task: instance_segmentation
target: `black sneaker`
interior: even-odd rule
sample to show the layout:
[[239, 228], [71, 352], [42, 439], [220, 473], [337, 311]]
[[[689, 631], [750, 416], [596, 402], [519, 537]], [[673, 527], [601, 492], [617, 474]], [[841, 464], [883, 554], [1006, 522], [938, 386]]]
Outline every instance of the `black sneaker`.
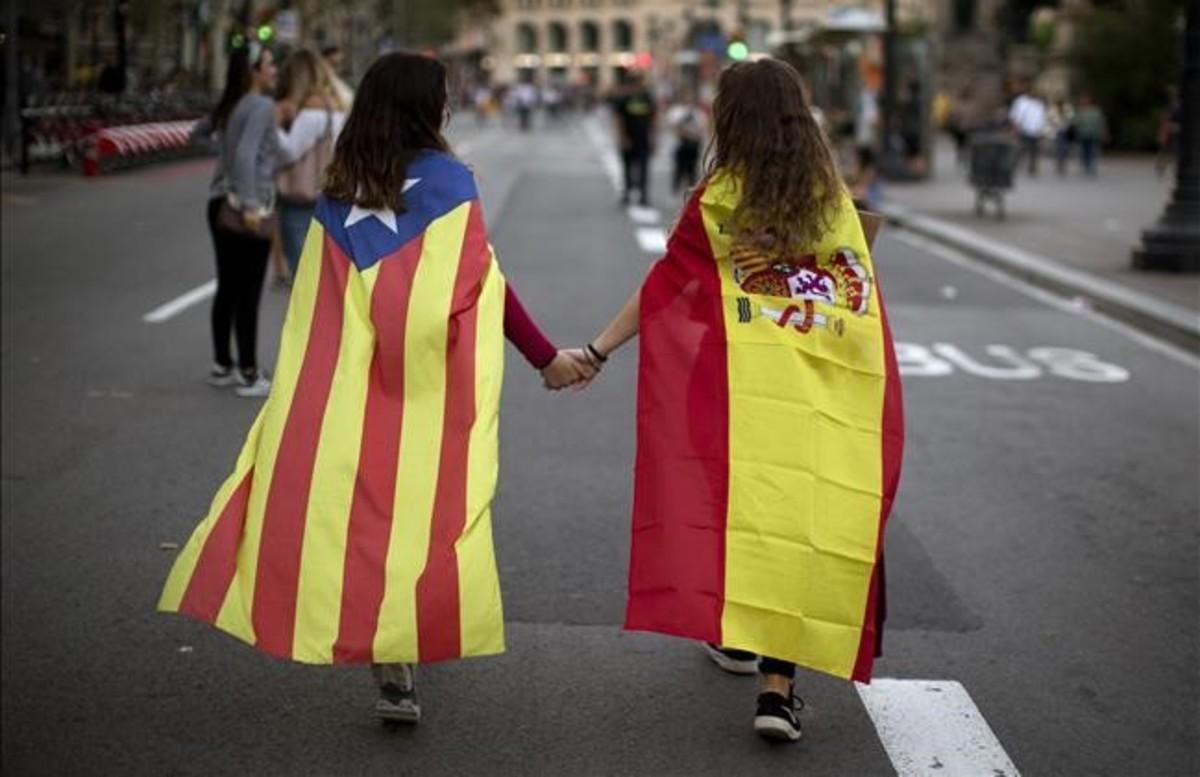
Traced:
[[752, 652], [721, 647], [712, 643], [702, 643], [703, 648], [710, 659], [723, 670], [734, 674], [745, 675], [752, 675], [758, 672], [758, 656]]
[[765, 739], [792, 742], [798, 741], [802, 735], [801, 725], [797, 716], [804, 706], [803, 700], [794, 694], [789, 698], [775, 692], [764, 692], [758, 696], [756, 716], [754, 723], [755, 731]]
[[421, 709], [416, 697], [414, 667], [410, 664], [387, 665], [382, 676], [383, 681], [380, 685], [380, 695], [375, 706], [375, 715], [382, 721], [389, 723], [406, 723], [415, 724], [420, 721]]

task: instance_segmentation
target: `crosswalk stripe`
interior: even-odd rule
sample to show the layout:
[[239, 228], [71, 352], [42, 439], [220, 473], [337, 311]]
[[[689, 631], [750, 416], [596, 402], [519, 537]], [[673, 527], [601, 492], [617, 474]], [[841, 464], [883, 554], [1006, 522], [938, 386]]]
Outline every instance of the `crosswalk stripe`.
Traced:
[[899, 777], [1019, 777], [1018, 771], [963, 686], [955, 681], [875, 679], [869, 685], [855, 684], [882, 743]]

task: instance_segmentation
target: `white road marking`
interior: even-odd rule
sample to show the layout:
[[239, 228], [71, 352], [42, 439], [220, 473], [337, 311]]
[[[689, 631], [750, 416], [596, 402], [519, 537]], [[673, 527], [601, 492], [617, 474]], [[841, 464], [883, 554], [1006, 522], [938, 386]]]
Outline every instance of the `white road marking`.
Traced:
[[869, 685], [855, 684], [882, 743], [899, 777], [1019, 777], [1019, 773], [961, 683], [951, 681], [876, 679]]
[[656, 224], [660, 223], [661, 215], [659, 211], [652, 207], [634, 205], [627, 208], [627, 212], [632, 221], [638, 224]]
[[600, 158], [601, 164], [613, 187], [618, 193], [622, 191], [623, 185], [623, 175], [621, 162], [614, 148], [595, 120], [584, 120], [583, 125], [584, 131]]
[[142, 319], [148, 323], [161, 323], [177, 315], [186, 309], [202, 302], [215, 294], [216, 284], [215, 279], [191, 290], [145, 314]]
[[639, 245], [644, 252], [656, 254], [661, 254], [666, 251], [667, 243], [666, 235], [663, 229], [658, 227], [639, 227], [635, 234]]
[[1170, 343], [1145, 333], [1075, 301], [1055, 294], [1007, 274], [1003, 271], [973, 259], [959, 251], [902, 229], [897, 229], [890, 232], [900, 240], [919, 250], [927, 252], [943, 260], [974, 272], [1058, 310], [1085, 318], [1094, 323], [1121, 334], [1136, 343], [1191, 368], [1200, 371], [1200, 357]]

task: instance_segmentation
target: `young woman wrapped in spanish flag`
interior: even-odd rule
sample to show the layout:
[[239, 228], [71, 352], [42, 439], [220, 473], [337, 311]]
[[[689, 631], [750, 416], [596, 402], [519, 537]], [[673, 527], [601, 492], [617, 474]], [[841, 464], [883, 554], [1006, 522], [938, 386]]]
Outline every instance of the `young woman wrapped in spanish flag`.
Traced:
[[613, 322], [585, 349], [595, 367], [640, 330], [640, 349], [633, 531], [626, 627], [697, 639], [722, 669], [762, 676], [754, 728], [766, 737], [795, 741], [801, 734], [793, 680], [795, 665], [867, 682], [880, 645], [884, 605], [882, 535], [898, 482], [903, 438], [899, 373], [868, 242], [793, 67], [768, 59], [733, 65], [720, 78], [714, 109], [715, 134], [706, 179], [690, 199], [669, 239], [667, 252]]
[[306, 663], [374, 663], [382, 690], [376, 709], [382, 718], [415, 722], [419, 717], [411, 664], [503, 652], [502, 610], [490, 529], [490, 509], [497, 478], [497, 432], [505, 334], [541, 372], [549, 388], [562, 388], [594, 374], [581, 355], [556, 351], [537, 329], [505, 282], [488, 240], [473, 175], [451, 153], [441, 131], [446, 115], [446, 71], [436, 60], [400, 52], [381, 58], [366, 72], [341, 135], [303, 249], [283, 331], [274, 385], [230, 476], [172, 568], [158, 607], [202, 620], [270, 654]]

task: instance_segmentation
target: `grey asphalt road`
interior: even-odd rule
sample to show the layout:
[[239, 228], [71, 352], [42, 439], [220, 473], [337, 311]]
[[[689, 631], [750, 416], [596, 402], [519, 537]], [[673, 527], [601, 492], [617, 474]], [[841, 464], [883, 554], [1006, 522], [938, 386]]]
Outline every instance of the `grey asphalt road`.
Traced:
[[[502, 426], [502, 472], [496, 512], [496, 540], [507, 613], [509, 652], [501, 657], [424, 668], [419, 679], [426, 717], [417, 730], [386, 733], [368, 715], [374, 689], [364, 669], [304, 667], [270, 659], [203, 626], [153, 612], [173, 552], [159, 545], [185, 541], [241, 445], [258, 404], [207, 388], [207, 304], [152, 326], [142, 314], [210, 279], [213, 262], [202, 215], [209, 164], [202, 160], [90, 181], [51, 177], [5, 182], [2, 255], [3, 483], [1, 560], [3, 771], [6, 775], [324, 775], [885, 775], [896, 773], [853, 686], [808, 674], [798, 684], [809, 703], [803, 744], [770, 748], [752, 735], [753, 681], [718, 673], [690, 643], [620, 630], [627, 559], [636, 354], [621, 352], [586, 395], [547, 394], [516, 352], [510, 350]], [[890, 626], [877, 677], [960, 681], [1021, 774], [1184, 776], [1200, 774], [1198, 494], [1200, 375], [1195, 367], [1075, 312], [1048, 304], [959, 264], [902, 234], [886, 232], [875, 254], [897, 338], [905, 343], [908, 439], [902, 488], [887, 536]], [[570, 123], [522, 136], [500, 128], [465, 128], [455, 136], [479, 173], [492, 235], [510, 280], [548, 333], [562, 345], [581, 343], [613, 314], [655, 258], [641, 249], [586, 132]], [[272, 362], [286, 295], [266, 292], [260, 360]], [[1104, 365], [1077, 364], [1079, 357], [1046, 348], [1087, 350]], [[660, 225], [672, 219], [658, 165]]]

